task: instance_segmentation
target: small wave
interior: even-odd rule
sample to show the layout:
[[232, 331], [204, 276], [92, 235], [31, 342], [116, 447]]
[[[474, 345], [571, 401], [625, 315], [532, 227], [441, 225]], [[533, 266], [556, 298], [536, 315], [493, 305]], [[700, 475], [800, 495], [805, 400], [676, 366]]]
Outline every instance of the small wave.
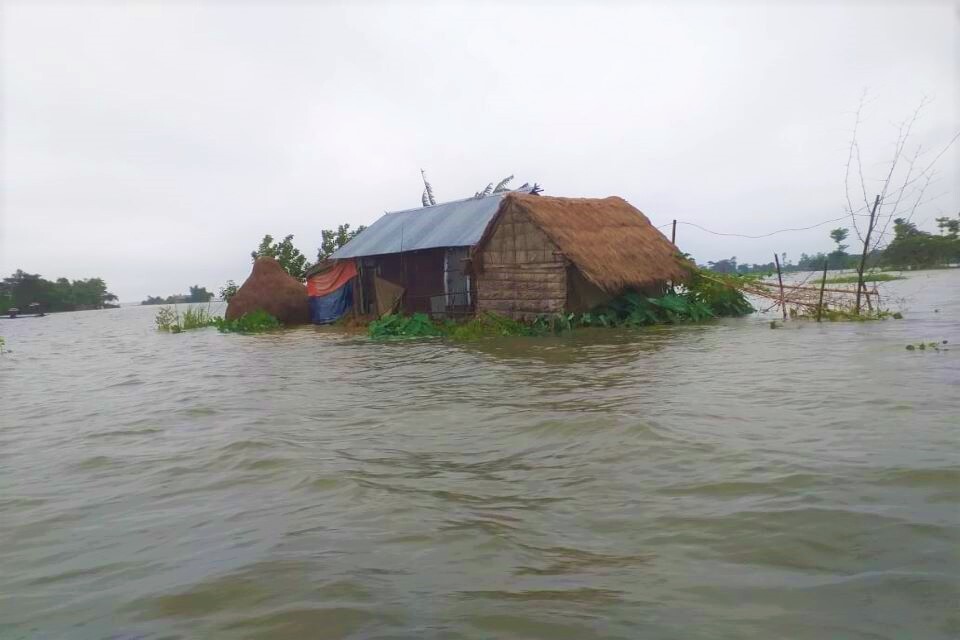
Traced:
[[887, 470], [877, 476], [874, 481], [879, 484], [910, 487], [941, 488], [947, 489], [960, 487], [960, 468], [954, 467], [915, 469], [907, 468]]
[[88, 458], [74, 465], [74, 469], [85, 471], [103, 469], [113, 467], [118, 465], [119, 461], [110, 457], [101, 455]]
[[160, 428], [148, 427], [149, 428], [137, 429], [123, 429], [108, 431], [104, 431], [86, 434], [85, 437], [91, 439], [128, 436], [140, 436], [161, 433], [165, 430]]
[[516, 591], [486, 590], [473, 590], [456, 592], [457, 597], [464, 599], [480, 599], [528, 602], [554, 602], [559, 601], [585, 603], [612, 603], [621, 601], [625, 593], [621, 591], [597, 588], [578, 588], [574, 589], [551, 589]]

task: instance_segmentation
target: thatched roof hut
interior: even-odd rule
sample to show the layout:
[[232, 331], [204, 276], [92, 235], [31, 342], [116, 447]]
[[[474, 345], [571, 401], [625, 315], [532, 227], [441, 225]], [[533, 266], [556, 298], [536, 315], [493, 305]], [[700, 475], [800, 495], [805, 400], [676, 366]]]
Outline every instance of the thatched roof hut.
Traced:
[[301, 324], [309, 322], [309, 303], [306, 287], [284, 270], [276, 260], [270, 257], [261, 257], [256, 259], [251, 274], [230, 300], [225, 315], [226, 320], [232, 320], [259, 309], [268, 313], [284, 324]]
[[547, 313], [588, 310], [629, 289], [653, 292], [662, 291], [669, 281], [683, 281], [690, 275], [677, 249], [643, 214], [619, 196], [600, 199], [564, 198], [510, 193], [504, 200], [471, 254], [477, 282], [477, 312], [490, 311], [522, 319], [529, 319]]

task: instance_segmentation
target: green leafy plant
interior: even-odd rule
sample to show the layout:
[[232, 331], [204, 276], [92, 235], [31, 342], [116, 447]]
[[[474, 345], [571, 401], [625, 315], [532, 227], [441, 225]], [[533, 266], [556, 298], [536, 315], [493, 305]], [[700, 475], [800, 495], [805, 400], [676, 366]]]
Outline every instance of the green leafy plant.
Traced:
[[226, 284], [219, 289], [219, 295], [221, 299], [225, 302], [229, 302], [232, 297], [237, 293], [238, 289], [238, 285], [231, 279], [226, 282]]
[[330, 256], [341, 247], [345, 245], [356, 236], [367, 228], [363, 224], [353, 230], [350, 229], [350, 224], [340, 224], [336, 230], [327, 229], [321, 230], [321, 245], [318, 250], [317, 260], [322, 261]]
[[243, 333], [260, 333], [275, 330], [281, 327], [281, 323], [273, 316], [262, 310], [258, 310], [245, 314], [236, 319], [230, 320], [226, 320], [222, 318], [215, 318], [214, 323], [220, 332]]
[[198, 307], [190, 307], [185, 310], [182, 316], [182, 330], [187, 330], [206, 327], [215, 325], [216, 318], [212, 316], [208, 308]]
[[451, 339], [459, 341], [470, 341], [488, 337], [509, 336], [522, 336], [541, 335], [546, 331], [545, 327], [536, 323], [524, 323], [493, 313], [484, 313], [464, 322], [448, 321], [443, 326], [444, 334]]
[[155, 318], [155, 323], [159, 331], [178, 333], [182, 330], [179, 321], [179, 316], [174, 307], [163, 307], [157, 311]]
[[181, 314], [175, 305], [174, 307], [162, 307], [158, 312], [155, 318], [155, 323], [158, 330], [173, 333], [180, 333], [189, 330], [213, 326], [221, 319], [210, 314], [209, 308], [197, 307], [189, 307]]
[[750, 313], [754, 310], [739, 290], [719, 283], [712, 278], [694, 278], [682, 290], [672, 290], [659, 297], [649, 297], [635, 291], [629, 291], [602, 306], [585, 313], [565, 313], [545, 314], [530, 322], [522, 322], [491, 313], [484, 313], [464, 322], [451, 321], [435, 322], [423, 313], [406, 316], [399, 314], [388, 314], [368, 325], [368, 334], [374, 339], [433, 337], [439, 336], [458, 341], [465, 341], [496, 336], [535, 336], [565, 333], [581, 327], [640, 327], [653, 324], [699, 322], [722, 316], [738, 316]]
[[686, 295], [691, 299], [703, 304], [716, 317], [737, 317], [750, 314], [755, 310], [741, 291], [742, 284], [756, 278], [755, 276], [706, 274], [695, 268], [692, 273], [689, 281], [684, 287]]
[[260, 257], [271, 257], [277, 260], [281, 267], [296, 279], [303, 281], [305, 277], [306, 265], [306, 258], [293, 244], [293, 235], [287, 235], [281, 242], [275, 242], [272, 236], [268, 234], [264, 237], [256, 250], [250, 253], [254, 261]]
[[422, 313], [416, 313], [410, 316], [406, 316], [398, 314], [387, 314], [372, 322], [368, 327], [368, 332], [371, 337], [380, 339], [402, 337], [427, 337], [438, 336], [442, 334], [440, 326], [431, 321], [427, 315]]

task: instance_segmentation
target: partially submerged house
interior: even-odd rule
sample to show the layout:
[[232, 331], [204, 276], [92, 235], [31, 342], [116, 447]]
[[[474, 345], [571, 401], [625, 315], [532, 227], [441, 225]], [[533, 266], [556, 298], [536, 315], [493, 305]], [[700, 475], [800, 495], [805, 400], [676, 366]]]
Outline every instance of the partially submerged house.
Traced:
[[682, 282], [690, 275], [678, 250], [641, 212], [621, 198], [585, 199], [512, 194], [505, 198], [481, 239], [471, 252], [473, 273], [476, 281], [476, 311], [493, 312], [519, 319], [531, 319], [544, 314], [588, 311], [629, 289], [655, 293], [661, 293], [669, 282]]
[[[424, 312], [436, 317], [463, 317], [475, 312], [476, 284], [469, 272], [469, 251], [479, 241], [507, 195], [517, 190], [395, 212], [388, 212], [332, 255], [331, 262], [354, 262], [357, 272], [352, 294], [352, 306], [357, 313], [380, 315], [393, 311], [408, 313]], [[312, 278], [308, 276], [308, 288]]]
[[349, 309], [359, 314], [381, 315], [395, 311], [406, 313], [424, 312], [434, 317], [464, 317], [480, 312], [493, 312], [519, 319], [531, 319], [544, 314], [589, 310], [628, 289], [660, 292], [670, 281], [683, 281], [688, 274], [677, 249], [643, 214], [621, 198], [590, 199], [547, 197], [520, 190], [386, 214], [332, 255], [331, 260], [307, 273], [314, 322], [331, 321]]

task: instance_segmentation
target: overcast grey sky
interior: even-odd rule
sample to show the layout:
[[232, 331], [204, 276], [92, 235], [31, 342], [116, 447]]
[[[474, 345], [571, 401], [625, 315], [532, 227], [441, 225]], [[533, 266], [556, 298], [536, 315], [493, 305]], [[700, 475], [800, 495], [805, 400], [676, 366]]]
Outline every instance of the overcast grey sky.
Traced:
[[[421, 166], [426, 169], [440, 201], [461, 198], [512, 172], [519, 182], [538, 181], [550, 196], [624, 196], [659, 225], [676, 218], [719, 231], [752, 234], [811, 224], [844, 215], [844, 169], [853, 114], [865, 87], [870, 92], [860, 139], [867, 178], [881, 176], [897, 133], [892, 123], [906, 118], [924, 95], [932, 99], [916, 129], [915, 142], [932, 151], [958, 131], [959, 12], [956, 3], [853, 3], [825, 5], [561, 3], [460, 4], [454, 3], [300, 3], [20, 2], [2, 1], [2, 211], [0, 215], [0, 275], [22, 268], [52, 278], [102, 276], [124, 302], [181, 292], [195, 282], [214, 290], [230, 277], [240, 282], [249, 274], [249, 254], [264, 234], [295, 234], [295, 242], [312, 260], [323, 228], [343, 222], [368, 225], [384, 211], [419, 206]], [[713, 236], [681, 225], [677, 243], [701, 262], [736, 255], [741, 261], [768, 262], [773, 251], [798, 254], [830, 249], [829, 226], [760, 240]], [[934, 217], [960, 211], [957, 148], [939, 163], [940, 176], [915, 220], [931, 231]]]

